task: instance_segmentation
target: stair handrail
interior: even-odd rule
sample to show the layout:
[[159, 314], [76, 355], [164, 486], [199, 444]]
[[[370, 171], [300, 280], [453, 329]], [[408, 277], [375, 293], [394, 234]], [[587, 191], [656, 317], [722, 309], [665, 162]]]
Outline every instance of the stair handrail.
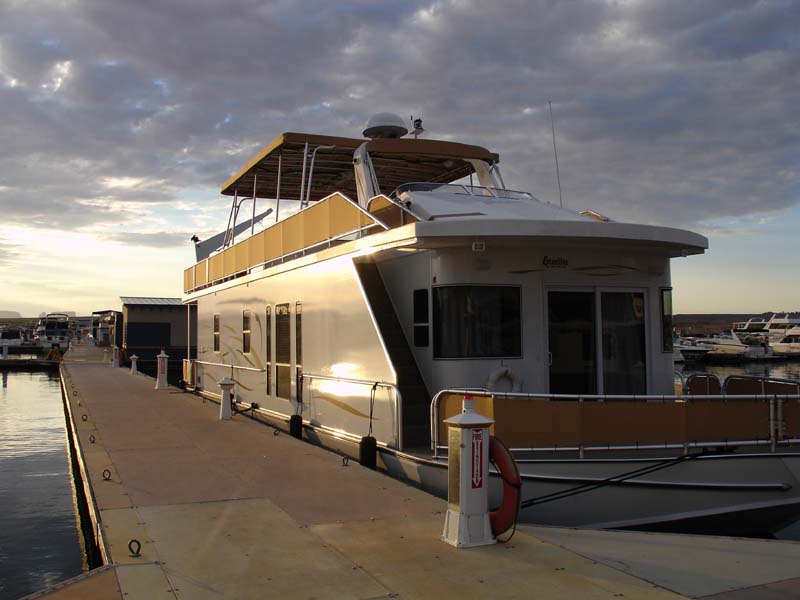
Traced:
[[403, 450], [402, 423], [402, 395], [397, 384], [389, 382], [352, 378], [323, 375], [303, 372], [300, 379], [332, 381], [356, 384], [368, 386], [373, 386], [382, 387], [394, 390], [394, 397], [395, 429], [395, 437], [397, 441], [397, 450]]

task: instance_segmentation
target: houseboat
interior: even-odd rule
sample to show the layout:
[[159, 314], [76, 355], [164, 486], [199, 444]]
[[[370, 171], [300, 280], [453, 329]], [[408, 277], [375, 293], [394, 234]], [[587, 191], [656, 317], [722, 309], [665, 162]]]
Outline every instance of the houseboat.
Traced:
[[34, 335], [34, 342], [44, 350], [47, 351], [54, 347], [60, 347], [62, 351], [66, 349], [70, 340], [73, 338], [69, 317], [66, 313], [48, 313], [38, 321]]
[[362, 139], [294, 133], [282, 133], [222, 186], [222, 194], [232, 199], [227, 231], [232, 233], [241, 202], [269, 199], [275, 210], [275, 224], [236, 242], [227, 234], [220, 248], [184, 271], [184, 302], [197, 318], [197, 359], [184, 361], [184, 383], [208, 398], [220, 399], [218, 381], [233, 378], [236, 407], [281, 428], [300, 414], [304, 437], [355, 457], [365, 435], [377, 438], [380, 468], [445, 496], [447, 488], [444, 419], [460, 411], [464, 393], [473, 395], [479, 411], [495, 420], [491, 432], [513, 449], [523, 478], [523, 520], [557, 525], [682, 530], [747, 534], [773, 531], [800, 516], [800, 457], [786, 450], [800, 429], [797, 389], [750, 390], [747, 394], [674, 396], [670, 260], [705, 253], [707, 238], [682, 229], [612, 221], [592, 211], [575, 212], [510, 188], [502, 178], [499, 155], [482, 147], [448, 141], [408, 138], [401, 119], [381, 114], [369, 122]]

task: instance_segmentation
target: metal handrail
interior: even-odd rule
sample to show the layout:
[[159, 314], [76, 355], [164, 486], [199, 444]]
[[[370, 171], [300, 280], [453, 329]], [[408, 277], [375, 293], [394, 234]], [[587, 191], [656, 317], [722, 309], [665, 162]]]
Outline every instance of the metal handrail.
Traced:
[[395, 394], [394, 398], [395, 426], [395, 435], [397, 442], [397, 450], [403, 450], [402, 425], [402, 395], [397, 385], [393, 383], [381, 381], [372, 381], [361, 379], [350, 378], [329, 376], [303, 372], [301, 375], [301, 379], [332, 381], [370, 386], [375, 386], [382, 387], [394, 390]]
[[[438, 423], [439, 405], [441, 396], [447, 394], [462, 394], [469, 392], [477, 396], [483, 396], [509, 398], [515, 398], [523, 400], [570, 400], [580, 402], [588, 400], [601, 401], [625, 401], [629, 402], [640, 401], [655, 402], [653, 401], [691, 402], [699, 400], [716, 400], [724, 402], [731, 400], [761, 400], [770, 402], [770, 419], [771, 441], [774, 448], [775, 440], [775, 426], [777, 422], [774, 403], [780, 400], [800, 400], [800, 394], [748, 394], [732, 395], [728, 394], [710, 395], [642, 395], [560, 394], [541, 393], [495, 392], [487, 390], [455, 388], [441, 390], [435, 394], [431, 401], [430, 410], [431, 432], [431, 448], [435, 458], [440, 448], [439, 441]], [[594, 449], [591, 447], [575, 447], [579, 449]], [[516, 451], [534, 449], [523, 449], [511, 448]]]
[[266, 372], [266, 369], [259, 369], [255, 368], [223, 363], [217, 363], [208, 361], [194, 360], [195, 363], [198, 364], [210, 366], [215, 366], [229, 368], [231, 369], [231, 379], [234, 375], [234, 369], [256, 372]]

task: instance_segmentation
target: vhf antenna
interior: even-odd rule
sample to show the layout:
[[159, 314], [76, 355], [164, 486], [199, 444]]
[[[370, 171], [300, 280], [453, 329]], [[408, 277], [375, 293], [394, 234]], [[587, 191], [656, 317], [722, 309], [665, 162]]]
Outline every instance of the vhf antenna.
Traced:
[[558, 161], [557, 155], [556, 142], [554, 128], [554, 124], [552, 112], [552, 103], [548, 99], [549, 111], [550, 109], [551, 128], [553, 141], [555, 161], [559, 194], [560, 207], [563, 208], [563, 202]]

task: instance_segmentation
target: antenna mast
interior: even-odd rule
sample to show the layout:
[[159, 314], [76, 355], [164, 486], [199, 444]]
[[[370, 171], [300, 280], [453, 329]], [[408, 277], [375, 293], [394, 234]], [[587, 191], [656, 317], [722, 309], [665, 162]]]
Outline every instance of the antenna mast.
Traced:
[[557, 155], [556, 142], [554, 130], [554, 124], [552, 112], [552, 106], [551, 101], [548, 100], [549, 110], [550, 111], [551, 127], [553, 141], [555, 161], [559, 194], [560, 207], [564, 208], [563, 207], [563, 202], [559, 168]]

